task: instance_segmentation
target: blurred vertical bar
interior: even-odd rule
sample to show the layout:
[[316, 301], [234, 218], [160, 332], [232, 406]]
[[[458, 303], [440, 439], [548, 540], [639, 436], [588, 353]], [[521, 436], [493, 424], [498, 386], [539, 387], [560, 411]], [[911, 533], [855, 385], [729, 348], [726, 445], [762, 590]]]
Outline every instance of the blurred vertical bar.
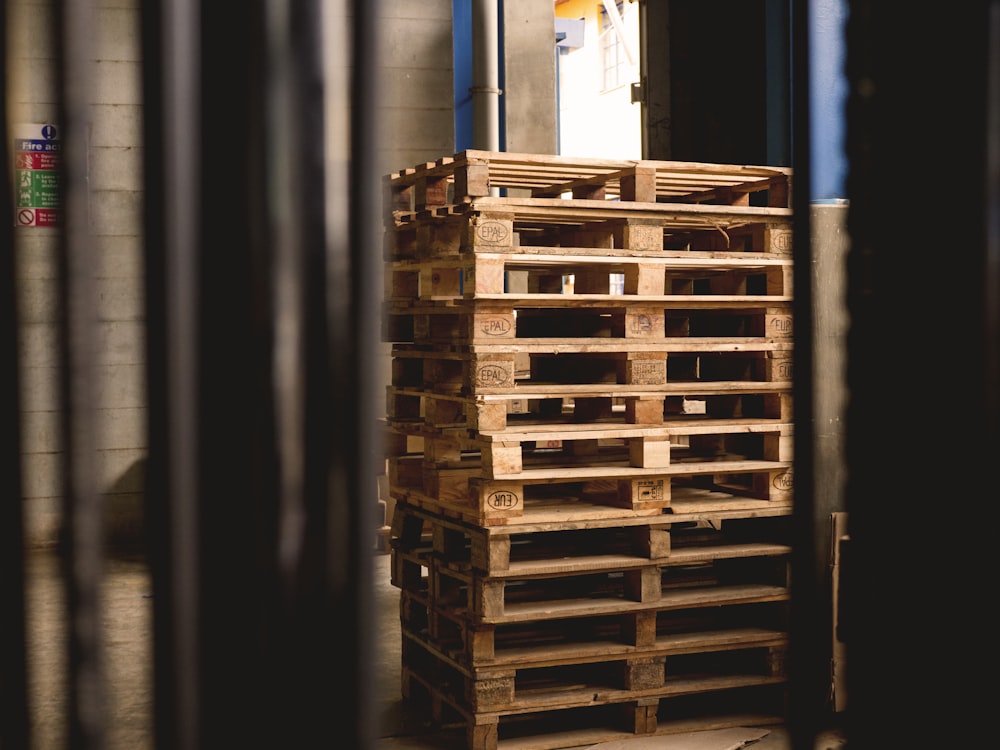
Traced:
[[[375, 156], [376, 4], [306, 0], [253, 0], [233, 10], [207, 2], [151, 2], [143, 4], [146, 180], [146, 249], [150, 452], [147, 487], [150, 552], [154, 581], [154, 634], [157, 748], [368, 746], [374, 737], [370, 680], [371, 585], [376, 477], [374, 368], [380, 310], [380, 181]], [[324, 53], [341, 63], [331, 82], [342, 107], [329, 106]], [[346, 137], [346, 148], [330, 159], [327, 131]], [[329, 49], [331, 27], [345, 44]]]
[[985, 331], [984, 344], [986, 348], [985, 387], [985, 403], [987, 415], [987, 428], [993, 446], [1000, 447], [1000, 2], [993, 1], [989, 6], [988, 25], [989, 29], [987, 89], [986, 202], [986, 228], [987, 240], [984, 275], [985, 292]]
[[791, 607], [789, 661], [788, 725], [794, 750], [812, 750], [821, 724], [829, 663], [822, 658], [827, 646], [820, 635], [826, 629], [820, 613], [822, 578], [816, 534], [816, 517], [814, 429], [814, 303], [812, 271], [815, 251], [812, 241], [811, 189], [814, 164], [812, 160], [813, 122], [810, 105], [813, 55], [811, 44], [813, 0], [792, 0], [790, 7], [791, 55], [791, 141], [795, 188], [793, 192], [794, 288], [793, 316], [795, 321], [793, 402], [795, 414], [794, 453], [795, 457], [793, 526], [795, 543], [791, 561]]
[[[348, 244], [352, 301], [350, 337], [354, 348], [353, 390], [334, 390], [342, 400], [352, 401], [359, 410], [351, 433], [341, 430], [337, 434], [342, 441], [353, 442], [355, 454], [336, 450], [333, 456], [343, 456], [344, 464], [338, 467], [352, 478], [352, 486], [342, 502], [353, 504], [353, 541], [346, 562], [357, 572], [351, 598], [355, 614], [353, 677], [357, 696], [355, 739], [359, 748], [372, 747], [375, 719], [372, 680], [373, 586], [372, 582], [373, 532], [375, 528], [376, 482], [383, 454], [376, 420], [381, 414], [378, 368], [382, 304], [382, 207], [380, 145], [382, 126], [378, 110], [382, 99], [381, 0], [355, 0], [351, 95], [350, 228]], [[335, 345], [333, 354], [336, 358], [339, 350]]]
[[68, 696], [69, 746], [71, 750], [98, 750], [106, 746], [106, 692], [104, 666], [102, 595], [104, 502], [97, 490], [95, 445], [98, 432], [96, 405], [96, 324], [95, 258], [89, 222], [88, 151], [93, 58], [92, 51], [93, 9], [92, 4], [62, 0], [55, 8], [59, 108], [62, 142], [62, 229], [59, 240], [59, 343], [63, 454], [63, 519], [61, 559], [65, 576], [68, 626]]
[[[22, 502], [19, 343], [14, 236], [13, 200], [9, 179], [0, 182], [0, 295], [0, 430], [0, 444], [7, 448], [0, 455], [0, 497], [5, 498], [0, 504], [0, 750], [20, 750], [29, 746], [28, 700], [27, 695], [24, 520]], [[3, 175], [12, 174], [10, 160], [10, 136], [6, 85], [0, 99], [0, 163]], [[0, 9], [0, 81], [9, 82], [7, 38], [8, 28], [7, 7], [6, 3]]]
[[200, 691], [199, 673], [197, 508], [199, 501], [197, 482], [198, 455], [196, 386], [198, 354], [197, 260], [200, 248], [198, 231], [199, 209], [200, 116], [199, 97], [200, 46], [199, 5], [195, 0], [146, 0], [141, 7], [141, 35], [143, 51], [144, 232], [146, 279], [147, 370], [149, 449], [146, 486], [147, 552], [155, 595], [153, 600], [154, 732], [156, 749], [187, 750], [198, 747]]

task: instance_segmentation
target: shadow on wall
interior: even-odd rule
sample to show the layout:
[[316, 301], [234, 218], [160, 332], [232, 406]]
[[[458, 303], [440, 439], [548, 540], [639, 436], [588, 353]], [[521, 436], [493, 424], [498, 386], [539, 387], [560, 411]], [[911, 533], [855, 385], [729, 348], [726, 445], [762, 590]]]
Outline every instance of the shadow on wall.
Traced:
[[[104, 492], [101, 498], [104, 502], [104, 540], [107, 553], [115, 557], [130, 558], [145, 556], [146, 536], [144, 512], [146, 499], [146, 458], [140, 458], [123, 472]], [[67, 528], [62, 524], [59, 528], [59, 549], [65, 549]]]
[[147, 460], [144, 456], [129, 466], [104, 493], [106, 543], [109, 554], [127, 557], [140, 556], [144, 554], [145, 540], [144, 516], [146, 469]]

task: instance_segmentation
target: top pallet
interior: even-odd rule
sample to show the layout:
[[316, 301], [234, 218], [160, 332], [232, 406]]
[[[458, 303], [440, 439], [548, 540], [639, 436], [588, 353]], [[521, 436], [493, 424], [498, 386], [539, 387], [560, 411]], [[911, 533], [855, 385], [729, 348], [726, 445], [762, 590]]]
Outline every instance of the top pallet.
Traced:
[[537, 198], [565, 198], [674, 203], [701, 203], [719, 205], [752, 205], [791, 209], [791, 168], [673, 161], [619, 160], [472, 150], [466, 151], [387, 175], [385, 179], [391, 211], [414, 212], [497, 194], [502, 190]]

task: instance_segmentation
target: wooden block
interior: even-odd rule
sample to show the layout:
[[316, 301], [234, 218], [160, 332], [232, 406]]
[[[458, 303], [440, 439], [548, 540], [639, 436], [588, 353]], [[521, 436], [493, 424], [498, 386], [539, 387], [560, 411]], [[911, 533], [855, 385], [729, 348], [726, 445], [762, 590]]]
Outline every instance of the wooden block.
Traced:
[[470, 703], [473, 711], [486, 711], [510, 706], [513, 702], [515, 694], [515, 670], [504, 670], [491, 673], [489, 677], [467, 682], [469, 695], [466, 696]]
[[[468, 750], [497, 750], [498, 744], [498, 725], [499, 717], [495, 715], [488, 715], [476, 714], [475, 723], [468, 725], [466, 733]], [[490, 723], [480, 723], [491, 719]]]
[[427, 177], [419, 177], [414, 184], [414, 210], [421, 211], [426, 209], [445, 205], [447, 201], [448, 180], [444, 177]]
[[753, 479], [754, 487], [753, 491], [756, 496], [775, 502], [791, 503], [793, 495], [793, 469], [783, 469], [754, 475]]
[[478, 252], [501, 252], [513, 250], [515, 246], [514, 238], [513, 217], [508, 214], [498, 214], [492, 215], [485, 213], [469, 218], [471, 234], [471, 249]]
[[644, 437], [640, 438], [631, 438], [628, 443], [631, 466], [645, 468], [662, 468], [670, 465], [670, 442], [668, 438], [662, 437]]
[[471, 407], [469, 416], [472, 428], [481, 431], [494, 431], [506, 429], [507, 421], [507, 401], [478, 401]]
[[655, 689], [663, 686], [665, 678], [665, 657], [653, 657], [630, 659], [626, 664], [625, 672], [624, 689], [629, 690], [638, 690]]
[[511, 540], [508, 535], [484, 534], [477, 534], [472, 536], [471, 541], [470, 561], [473, 567], [479, 570], [494, 573], [508, 570], [510, 562]]
[[420, 274], [420, 297], [424, 299], [435, 297], [461, 297], [461, 273], [459, 269], [453, 268], [444, 268], [430, 267], [421, 269]]
[[641, 699], [636, 705], [632, 712], [633, 714], [633, 730], [634, 734], [654, 734], [657, 730], [658, 699]]
[[768, 206], [772, 207], [787, 208], [791, 207], [791, 176], [787, 174], [771, 178], [768, 189]]
[[459, 254], [462, 244], [464, 225], [455, 221], [429, 223], [423, 222], [418, 224], [415, 230], [415, 234], [413, 255], [418, 258], [429, 258], [455, 256]]
[[661, 597], [662, 589], [662, 583], [660, 569], [656, 566], [625, 571], [624, 578], [625, 597], [633, 601], [642, 602], [658, 601]]
[[658, 398], [631, 397], [626, 399], [626, 421], [631, 424], [662, 424], [664, 415], [664, 401], [662, 397]]
[[459, 503], [464, 505], [468, 502], [470, 494], [469, 484], [471, 480], [480, 476], [482, 470], [478, 467], [462, 469], [436, 469], [428, 468], [423, 471], [423, 493], [442, 501]]
[[777, 677], [787, 675], [786, 663], [788, 646], [784, 645], [772, 646], [767, 649], [767, 674]]
[[474, 163], [470, 163], [456, 169], [454, 183], [454, 198], [456, 202], [464, 202], [476, 197], [482, 197], [490, 195], [489, 166], [485, 163]]
[[[630, 353], [625, 360], [624, 383], [632, 385], [661, 385], [667, 382], [666, 354], [640, 352], [642, 353]], [[663, 319], [661, 315], [659, 323], [662, 336]], [[662, 421], [662, 414], [661, 419], [656, 421]]]
[[665, 291], [665, 275], [663, 267], [657, 264], [649, 264], [635, 263], [628, 266], [624, 273], [624, 294], [643, 296], [663, 295]]
[[787, 461], [793, 461], [794, 443], [794, 438], [793, 434], [767, 433], [763, 437], [763, 457], [768, 460]]
[[497, 618], [504, 615], [504, 601], [505, 581], [477, 576], [473, 579], [471, 608], [476, 614], [484, 618]]
[[641, 611], [624, 616], [622, 628], [622, 637], [625, 642], [640, 648], [654, 646], [657, 635], [656, 628], [656, 611]]
[[413, 185], [408, 185], [398, 188], [394, 188], [392, 184], [392, 175], [385, 175], [382, 179], [383, 204], [388, 206], [390, 211], [410, 212], [412, 204], [412, 197]]
[[497, 354], [474, 355], [471, 361], [471, 367], [473, 382], [478, 390], [500, 389], [504, 390], [513, 388], [515, 381], [515, 371], [514, 354], [501, 353]]
[[629, 173], [622, 175], [620, 179], [621, 200], [626, 201], [656, 202], [656, 167], [647, 163], [639, 163], [632, 168]]
[[519, 442], [487, 442], [482, 450], [484, 475], [491, 479], [498, 474], [509, 474], [520, 473], [523, 469], [523, 461], [521, 445]]
[[766, 293], [769, 295], [776, 295], [793, 296], [793, 282], [794, 270], [791, 264], [777, 267], [769, 267], [766, 273]]
[[433, 425], [447, 425], [462, 421], [462, 404], [458, 401], [447, 399], [431, 398], [426, 400], [424, 405], [425, 419], [428, 424]]
[[668, 527], [647, 527], [648, 537], [648, 548], [647, 555], [652, 559], [658, 559], [669, 556], [671, 549], [671, 534]]
[[791, 352], [774, 352], [765, 361], [765, 379], [770, 382], [784, 382], [793, 380], [794, 361]]
[[664, 315], [663, 308], [648, 307], [650, 308], [630, 307], [625, 314], [624, 334], [627, 339], [660, 338], [664, 337]]
[[619, 490], [618, 495], [619, 502], [625, 507], [639, 509], [670, 508], [670, 486], [669, 479], [664, 477], [643, 477], [619, 481], [618, 486]]
[[472, 488], [473, 500], [476, 506], [485, 517], [522, 516], [524, 507], [524, 487], [522, 482], [498, 481], [490, 479], [474, 479], [470, 481]]
[[388, 474], [390, 486], [396, 488], [422, 488], [422, 470], [420, 461], [409, 458], [389, 458], [388, 463]]
[[424, 449], [424, 463], [432, 467], [437, 464], [453, 461], [461, 461], [461, 451], [457, 444], [450, 441], [442, 440], [431, 437], [425, 438]]
[[765, 313], [765, 330], [767, 336], [775, 338], [793, 338], [793, 326], [792, 315], [785, 313], [776, 314], [774, 313]]
[[779, 255], [791, 255], [793, 251], [793, 233], [791, 229], [783, 226], [770, 226], [765, 229], [764, 236], [764, 243], [763, 252], [770, 252]]
[[474, 658], [480, 661], [488, 661], [495, 658], [495, 627], [491, 627], [483, 629], [473, 629], [465, 631], [465, 653], [470, 659]]
[[513, 313], [474, 313], [472, 317], [472, 331], [474, 336], [483, 336], [489, 339], [497, 339], [502, 340], [515, 338], [516, 332], [516, 319]]
[[[664, 226], [659, 222], [643, 220], [628, 219], [621, 227], [621, 236], [618, 244], [625, 249], [635, 251], [663, 251]], [[663, 281], [663, 266], [655, 266], [658, 270], [661, 288]]]
[[462, 292], [467, 299], [479, 294], [503, 294], [505, 281], [504, 264], [503, 259], [491, 258], [492, 259], [478, 258], [474, 264], [465, 268]]

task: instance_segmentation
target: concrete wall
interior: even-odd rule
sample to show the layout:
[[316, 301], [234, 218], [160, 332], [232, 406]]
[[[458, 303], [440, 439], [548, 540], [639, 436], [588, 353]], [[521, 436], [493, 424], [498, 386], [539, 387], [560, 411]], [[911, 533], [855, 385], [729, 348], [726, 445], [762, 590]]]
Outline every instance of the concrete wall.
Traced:
[[[146, 452], [142, 280], [140, 46], [138, 32], [139, 0], [96, 0], [97, 15], [92, 43], [96, 89], [90, 111], [88, 144], [91, 224], [95, 260], [93, 273], [98, 301], [96, 325], [96, 404], [99, 421], [94, 449], [98, 490], [106, 494], [112, 523], [109, 532], [112, 538], [136, 533], [140, 522], [142, 461]], [[60, 461], [56, 313], [56, 257], [59, 229], [17, 226], [15, 233], [21, 330], [23, 457], [25, 510], [28, 544], [53, 544], [60, 518]], [[8, 106], [10, 125], [55, 122], [58, 116], [51, 25], [54, 4], [49, 0], [16, 0], [8, 3], [12, 80]]]
[[383, 18], [381, 39], [382, 51], [382, 89], [379, 106], [383, 114], [381, 139], [384, 145], [380, 173], [386, 174], [454, 153], [455, 147], [452, 24], [452, 0], [383, 0], [381, 5]]
[[[93, 273], [99, 299], [97, 330], [98, 438], [94, 450], [98, 488], [108, 499], [109, 539], [136, 540], [141, 532], [143, 464], [147, 449], [145, 385], [142, 206], [142, 123], [140, 0], [95, 0], [97, 15], [93, 42], [95, 91], [90, 109], [89, 170], [91, 222], [95, 255]], [[382, 115], [381, 148], [375, 170], [382, 175], [455, 152], [452, 34], [452, 0], [383, 0], [379, 108]], [[19, 300], [22, 316], [23, 452], [25, 513], [30, 545], [53, 545], [58, 537], [61, 509], [56, 310], [56, 265], [59, 229], [21, 227], [16, 230]], [[555, 153], [554, 28], [552, 4], [528, 0], [509, 0], [505, 4], [508, 126], [506, 148], [537, 153]], [[55, 0], [12, 0], [8, 5], [12, 97], [8, 103], [10, 124], [55, 122], [58, 116], [52, 21]]]

